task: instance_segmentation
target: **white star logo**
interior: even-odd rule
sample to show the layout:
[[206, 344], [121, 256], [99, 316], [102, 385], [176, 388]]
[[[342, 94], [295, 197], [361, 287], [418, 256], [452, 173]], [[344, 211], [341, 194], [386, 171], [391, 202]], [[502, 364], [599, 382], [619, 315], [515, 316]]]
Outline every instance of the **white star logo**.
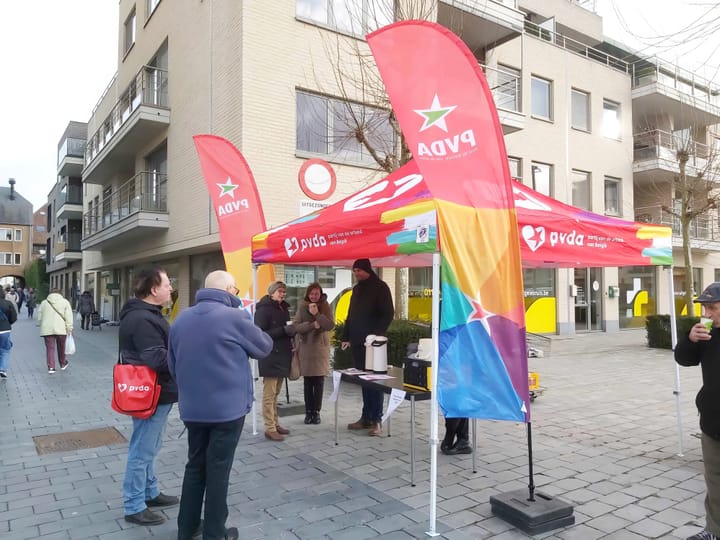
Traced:
[[223, 184], [219, 183], [215, 184], [221, 189], [220, 197], [227, 195], [234, 199], [234, 192], [239, 186], [232, 183], [232, 179], [228, 176], [226, 183]]
[[448, 130], [446, 122], [446, 116], [457, 108], [457, 106], [448, 106], [444, 107], [440, 104], [439, 99], [437, 94], [435, 94], [430, 109], [413, 110], [425, 120], [419, 131], [421, 132], [433, 126], [435, 126], [441, 129], [447, 133]]
[[468, 324], [473, 321], [480, 321], [483, 326], [489, 335], [491, 335], [491, 331], [489, 323], [489, 318], [497, 315], [487, 310], [483, 307], [480, 292], [478, 291], [475, 298], [465, 295], [472, 308], [472, 310], [465, 323]]

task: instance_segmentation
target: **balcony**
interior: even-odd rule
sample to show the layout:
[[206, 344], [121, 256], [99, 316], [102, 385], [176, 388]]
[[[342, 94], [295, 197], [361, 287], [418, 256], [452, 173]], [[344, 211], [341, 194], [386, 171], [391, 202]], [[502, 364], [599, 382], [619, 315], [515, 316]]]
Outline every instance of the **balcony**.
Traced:
[[81, 233], [67, 233], [61, 237], [61, 241], [55, 243], [53, 262], [70, 261], [82, 260], [81, 243]]
[[437, 23], [458, 32], [458, 21], [462, 21], [462, 27], [461, 32], [463, 40], [471, 50], [477, 50], [491, 48], [520, 35], [523, 28], [523, 13], [518, 9], [517, 0], [487, 0], [480, 2], [473, 0], [443, 0], [438, 3]]
[[58, 151], [58, 170], [57, 174], [60, 176], [73, 176], [80, 177], [84, 163], [84, 154], [87, 140], [68, 137], [66, 138]]
[[130, 240], [146, 234], [150, 231], [167, 230], [169, 226], [169, 217], [167, 209], [167, 175], [150, 172], [142, 172], [130, 179], [114, 193], [103, 200], [97, 208], [93, 208], [83, 215], [82, 250], [107, 248], [117, 243], [126, 243]]
[[85, 166], [82, 172], [83, 181], [88, 183], [103, 184], [125, 165], [134, 162], [136, 154], [149, 143], [165, 132], [170, 122], [170, 111], [168, 107], [168, 75], [166, 70], [145, 65], [122, 94], [101, 126], [88, 140], [85, 151]]
[[525, 127], [525, 116], [521, 111], [521, 89], [522, 81], [519, 73], [511, 72], [505, 69], [486, 66], [481, 64], [484, 73], [492, 94], [504, 134], [512, 133], [520, 130]]
[[[697, 177], [701, 174], [708, 176], [711, 163], [708, 163], [714, 159], [712, 148], [704, 144], [694, 141], [684, 142], [679, 135], [659, 130], [653, 130], [635, 134], [634, 139], [633, 171], [635, 182], [641, 184], [653, 181], [662, 183], [671, 181], [679, 172], [679, 165], [677, 155], [678, 147], [688, 150], [689, 158], [686, 169], [686, 174], [692, 177]], [[708, 181], [714, 179], [707, 177]]]
[[56, 215], [56, 219], [81, 219], [83, 211], [82, 190], [82, 185], [67, 184], [56, 199], [56, 206], [57, 210]]
[[665, 115], [675, 119], [690, 118], [692, 123], [698, 125], [711, 125], [720, 123], [720, 87], [714, 86], [708, 81], [678, 66], [653, 58], [638, 60], [632, 64], [632, 83], [633, 117], [653, 119], [659, 110]]
[[[690, 224], [690, 241], [692, 249], [700, 251], [720, 251], [720, 228], [717, 216], [708, 214], [696, 217]], [[635, 221], [640, 222], [665, 225], [672, 227], [672, 247], [682, 247], [681, 225], [679, 219], [661, 206], [655, 206], [639, 207], [635, 209]]]

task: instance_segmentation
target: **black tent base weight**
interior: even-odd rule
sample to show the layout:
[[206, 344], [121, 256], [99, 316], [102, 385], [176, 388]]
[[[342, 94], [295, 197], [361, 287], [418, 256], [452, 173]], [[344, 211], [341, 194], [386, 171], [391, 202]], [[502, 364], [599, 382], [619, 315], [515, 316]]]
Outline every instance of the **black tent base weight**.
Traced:
[[492, 513], [528, 534], [539, 534], [576, 523], [573, 513], [573, 507], [569, 503], [540, 492], [535, 492], [533, 500], [529, 500], [528, 490], [518, 490], [489, 497]]

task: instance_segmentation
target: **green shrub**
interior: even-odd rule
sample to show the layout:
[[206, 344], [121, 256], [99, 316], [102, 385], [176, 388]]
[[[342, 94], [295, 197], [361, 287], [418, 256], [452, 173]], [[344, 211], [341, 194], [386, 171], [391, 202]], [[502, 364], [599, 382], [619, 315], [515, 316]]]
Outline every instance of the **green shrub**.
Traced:
[[[650, 348], [672, 349], [670, 326], [670, 315], [648, 315], [646, 321], [646, 325], [648, 344]], [[676, 324], [678, 340], [687, 334], [692, 326], [700, 321], [699, 317], [685, 317], [677, 317]]]
[[[402, 367], [406, 354], [408, 344], [418, 342], [420, 338], [431, 338], [431, 327], [424, 322], [403, 320], [393, 320], [387, 332], [388, 342], [388, 365]], [[340, 348], [344, 328], [344, 324], [338, 323], [334, 330], [332, 340], [334, 348], [333, 369], [344, 369], [354, 366], [350, 349], [343, 351]]]
[[36, 291], [36, 300], [38, 304], [47, 297], [49, 290], [49, 279], [46, 270], [46, 261], [42, 257], [31, 261], [25, 266], [24, 271], [25, 283], [26, 287], [33, 287]]

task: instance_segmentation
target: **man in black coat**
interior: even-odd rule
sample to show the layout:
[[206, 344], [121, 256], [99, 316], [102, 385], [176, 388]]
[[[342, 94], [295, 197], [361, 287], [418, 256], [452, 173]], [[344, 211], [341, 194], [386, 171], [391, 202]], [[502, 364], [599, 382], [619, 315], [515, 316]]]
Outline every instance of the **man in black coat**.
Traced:
[[[384, 336], [394, 316], [394, 308], [391, 293], [387, 284], [379, 278], [373, 270], [369, 258], [355, 260], [352, 270], [357, 282], [352, 291], [347, 318], [345, 322], [341, 347], [344, 350], [351, 348], [355, 368], [363, 370], [365, 366], [365, 340], [368, 335]], [[363, 405], [361, 419], [348, 425], [349, 430], [369, 429], [369, 436], [379, 436], [383, 433], [381, 424], [384, 395], [383, 391], [362, 387]]]
[[695, 324], [686, 336], [679, 341], [675, 350], [675, 358], [678, 364], [685, 366], [701, 366], [703, 384], [696, 398], [696, 405], [700, 413], [701, 445], [705, 473], [706, 489], [705, 507], [706, 511], [706, 525], [704, 530], [688, 538], [687, 540], [718, 540], [720, 536], [720, 282], [715, 282], [707, 287], [696, 301], [703, 305], [704, 315], [712, 321], [709, 329], [704, 323]]

